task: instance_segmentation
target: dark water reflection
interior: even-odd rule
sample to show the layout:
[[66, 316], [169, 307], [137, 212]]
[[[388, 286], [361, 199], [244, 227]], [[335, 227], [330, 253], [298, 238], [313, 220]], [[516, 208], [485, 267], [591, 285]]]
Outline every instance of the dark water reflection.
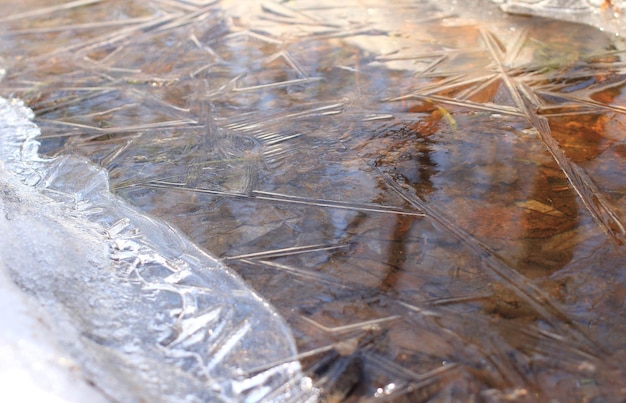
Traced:
[[23, 97], [36, 112], [47, 153], [82, 153], [108, 169], [114, 190], [140, 207], [175, 224], [211, 253], [221, 256], [274, 305], [291, 324], [306, 367], [330, 401], [385, 398], [398, 401], [505, 400], [619, 401], [626, 398], [624, 355], [626, 351], [626, 254], [624, 249], [626, 212], [626, 104], [623, 44], [592, 28], [565, 23], [504, 15], [487, 3], [482, 18], [447, 15], [445, 2], [438, 8], [426, 2], [324, 4], [316, 2], [210, 4], [170, 1], [149, 3], [102, 1], [80, 7], [29, 15], [43, 4], [12, 5], [11, 12], [23, 17], [3, 20], [2, 58], [7, 68], [1, 94]]

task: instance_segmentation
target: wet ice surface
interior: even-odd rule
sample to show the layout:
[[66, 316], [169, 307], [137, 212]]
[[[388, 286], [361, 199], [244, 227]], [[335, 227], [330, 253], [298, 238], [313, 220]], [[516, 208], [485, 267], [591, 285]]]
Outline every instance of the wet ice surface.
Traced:
[[235, 269], [286, 318], [297, 341], [297, 356], [326, 399], [412, 401], [458, 399], [501, 400], [619, 401], [625, 399], [626, 305], [625, 250], [626, 185], [624, 40], [586, 25], [503, 14], [495, 3], [479, 2], [463, 11], [451, 2], [252, 2], [74, 2], [63, 8], [32, 2], [4, 12], [2, 57], [7, 69], [0, 93], [25, 99], [42, 131], [42, 151], [51, 156], [83, 155], [109, 172], [112, 190], [139, 208], [178, 227], [194, 241]]
[[604, 31], [623, 35], [626, 34], [626, 26], [622, 15], [626, 9], [626, 2], [619, 0], [492, 0], [499, 4], [503, 10], [510, 13], [539, 16], [552, 18], [595, 26]]
[[0, 185], [3, 195], [1, 207], [4, 238], [0, 245], [3, 266], [19, 285], [48, 308], [53, 327], [91, 380], [107, 395], [121, 401], [259, 401], [268, 400], [303, 401], [316, 398], [308, 379], [302, 376], [299, 363], [292, 358], [296, 353], [294, 341], [286, 325], [270, 306], [218, 261], [202, 252], [167, 224], [141, 214], [109, 193], [106, 173], [83, 158], [64, 156], [48, 159], [38, 157], [38, 128], [27, 120], [33, 114], [18, 102], [0, 99], [1, 142], [0, 155], [6, 166]]

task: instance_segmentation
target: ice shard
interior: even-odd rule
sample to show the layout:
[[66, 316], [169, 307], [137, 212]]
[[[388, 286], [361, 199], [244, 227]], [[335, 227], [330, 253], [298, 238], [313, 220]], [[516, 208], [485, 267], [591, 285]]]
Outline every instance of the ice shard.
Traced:
[[121, 401], [315, 401], [317, 395], [309, 380], [302, 374], [293, 338], [285, 322], [268, 303], [254, 292], [226, 266], [197, 247], [177, 230], [164, 222], [144, 215], [109, 192], [107, 173], [82, 158], [70, 155], [54, 158], [43, 158], [38, 155], [38, 128], [32, 121], [32, 112], [19, 101], [0, 99], [0, 200], [1, 218], [0, 260], [2, 267], [19, 287], [37, 299], [45, 308], [46, 322], [52, 323], [49, 339], [58, 341], [81, 369], [84, 376], [108, 397]]

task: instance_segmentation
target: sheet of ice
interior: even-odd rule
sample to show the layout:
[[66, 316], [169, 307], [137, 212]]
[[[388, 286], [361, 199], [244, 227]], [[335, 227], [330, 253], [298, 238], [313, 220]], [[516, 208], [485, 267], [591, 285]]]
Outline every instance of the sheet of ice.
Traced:
[[623, 401], [626, 396], [623, 336], [626, 332], [625, 299], [626, 183], [624, 179], [626, 109], [623, 40], [584, 25], [503, 13], [493, 1], [331, 0], [190, 2], [184, 1], [118, 1], [70, 2], [74, 10], [44, 7], [43, 0], [33, 0], [33, 4], [11, 6], [0, 53], [9, 66], [0, 93], [19, 96], [33, 109], [42, 132], [40, 153], [50, 156], [79, 155], [108, 170], [111, 190], [134, 206], [171, 223], [212, 254], [220, 256], [276, 308], [292, 327], [303, 367], [325, 400], [464, 401], [550, 400], [559, 401]]
[[[87, 383], [76, 363], [50, 335], [55, 324], [37, 302], [27, 295], [14, 284], [8, 274], [8, 271], [0, 258], [0, 309], [2, 313], [0, 320], [0, 386], [3, 398], [11, 397], [14, 401], [81, 402], [87, 401], [97, 403], [107, 401], [102, 394]], [[6, 181], [7, 172], [0, 168], [0, 187], [5, 195], [12, 187]], [[3, 218], [0, 222], [0, 234], [10, 234], [11, 228]], [[0, 199], [0, 210], [5, 211], [5, 203]]]
[[[0, 175], [0, 226], [3, 236], [0, 241], [3, 290], [13, 287], [5, 277], [9, 276], [23, 289], [45, 306], [45, 311], [32, 310], [14, 290], [7, 294], [0, 302], [14, 305], [5, 320], [2, 337], [9, 340], [2, 352], [3, 371], [28, 378], [37, 374], [46, 378], [33, 393], [49, 384], [54, 386], [49, 393], [82, 400], [84, 386], [73, 387], [67, 378], [82, 375], [111, 398], [122, 401], [310, 401], [316, 399], [316, 392], [301, 372], [293, 339], [286, 325], [269, 304], [247, 287], [244, 282], [220, 262], [203, 252], [173, 228], [163, 222], [141, 214], [109, 192], [106, 173], [83, 159], [71, 156], [48, 159], [38, 157], [38, 127], [31, 122], [32, 112], [19, 101], [0, 99], [0, 156], [5, 166]], [[31, 329], [35, 330], [36, 314], [51, 327], [49, 337], [39, 335], [22, 336]], [[58, 339], [64, 350], [52, 347]], [[43, 368], [37, 366], [33, 359], [43, 361]], [[56, 378], [63, 378], [65, 383], [57, 383]]]
[[500, 3], [503, 11], [511, 13], [531, 15], [558, 19], [591, 25], [607, 31], [624, 36], [626, 33], [626, 21], [625, 17], [626, 7], [626, 2], [617, 0], [492, 0], [496, 3]]

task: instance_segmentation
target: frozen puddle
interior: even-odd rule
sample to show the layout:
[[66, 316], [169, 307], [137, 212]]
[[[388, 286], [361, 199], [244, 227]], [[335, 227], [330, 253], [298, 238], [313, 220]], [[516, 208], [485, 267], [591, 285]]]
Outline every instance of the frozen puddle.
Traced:
[[[622, 401], [626, 396], [626, 274], [626, 82], [623, 2], [551, 0], [533, 1], [303, 0], [293, 1], [85, 0], [58, 2], [31, 0], [0, 7], [0, 63], [7, 71], [0, 85], [0, 97], [21, 99], [36, 116], [12, 101], [2, 105], [14, 124], [2, 138], [5, 186], [3, 225], [12, 232], [3, 250], [16, 283], [44, 304], [68, 356], [107, 396], [118, 400], [193, 399], [304, 400], [317, 397], [323, 401]], [[244, 284], [191, 244], [214, 255], [245, 280]], [[245, 286], [270, 301], [281, 320]], [[545, 14], [586, 24], [519, 15]]]
[[[0, 99], [0, 148], [3, 164], [1, 175], [0, 260], [3, 266], [3, 304], [16, 303], [4, 319], [2, 362], [16, 361], [13, 369], [2, 367], [5, 374], [40, 361], [44, 368], [34, 382], [44, 386], [47, 378], [80, 378], [76, 364], [83, 369], [85, 378], [109, 398], [122, 401], [293, 401], [315, 400], [316, 394], [308, 379], [302, 375], [293, 339], [286, 324], [273, 308], [219, 261], [206, 254], [175, 229], [163, 222], [141, 214], [109, 192], [107, 174], [84, 159], [72, 156], [49, 159], [38, 157], [38, 127], [31, 122], [32, 112], [19, 101]], [[36, 325], [23, 311], [38, 312], [20, 304], [27, 299], [10, 290], [7, 274], [24, 290], [43, 305], [46, 313], [39, 312], [40, 321], [50, 326], [50, 336], [39, 334], [24, 335], [24, 322], [38, 333]], [[53, 394], [84, 401], [81, 390], [68, 381], [65, 387], [55, 381]], [[25, 369], [22, 374], [26, 377], [33, 373]]]

